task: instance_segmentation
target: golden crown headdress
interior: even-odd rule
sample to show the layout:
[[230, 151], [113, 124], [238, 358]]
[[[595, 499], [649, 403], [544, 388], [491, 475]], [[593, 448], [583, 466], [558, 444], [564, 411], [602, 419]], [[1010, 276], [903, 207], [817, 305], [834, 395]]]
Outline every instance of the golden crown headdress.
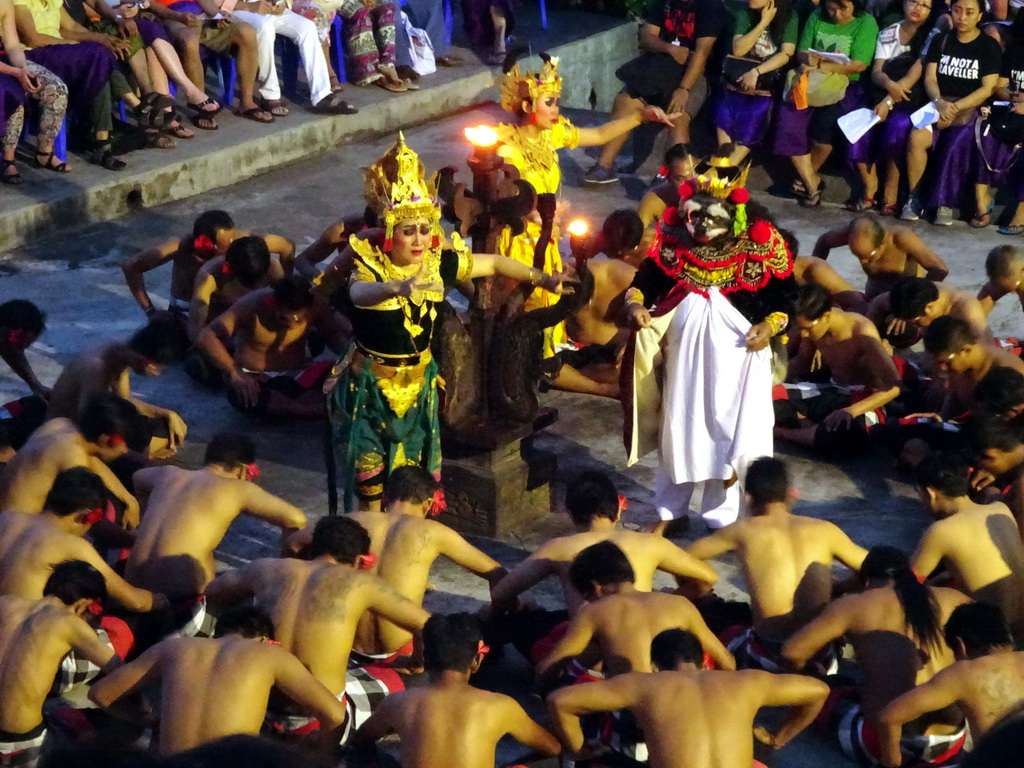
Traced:
[[705, 193], [721, 199], [727, 199], [734, 190], [744, 188], [750, 169], [750, 163], [739, 166], [734, 165], [728, 156], [713, 155], [706, 160], [699, 162], [695, 169], [694, 185], [697, 191]]
[[397, 141], [380, 159], [364, 172], [366, 188], [365, 195], [368, 204], [383, 219], [385, 227], [384, 251], [390, 251], [395, 224], [403, 220], [423, 217], [431, 221], [435, 229], [435, 240], [439, 240], [440, 211], [433, 186], [425, 177], [424, 167], [416, 153], [405, 143], [404, 135], [401, 131]]
[[562, 88], [562, 79], [558, 73], [559, 59], [542, 54], [544, 65], [538, 73], [524, 72], [517, 63], [505, 74], [501, 82], [501, 105], [504, 110], [512, 113], [519, 111], [521, 102], [527, 99], [535, 103], [540, 96], [548, 94], [560, 95]]

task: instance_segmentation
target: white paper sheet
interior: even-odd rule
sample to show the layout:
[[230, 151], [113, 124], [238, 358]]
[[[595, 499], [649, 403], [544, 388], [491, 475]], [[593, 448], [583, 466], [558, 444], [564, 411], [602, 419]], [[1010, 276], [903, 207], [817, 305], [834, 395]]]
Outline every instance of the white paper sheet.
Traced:
[[838, 119], [838, 125], [851, 144], [856, 142], [867, 133], [870, 129], [881, 121], [880, 117], [867, 108], [855, 109]]
[[911, 120], [914, 127], [918, 129], [922, 129], [938, 122], [940, 117], [937, 109], [934, 104], [929, 102], [911, 115]]
[[848, 55], [838, 52], [830, 52], [820, 51], [813, 49], [807, 49], [807, 53], [816, 55], [823, 60], [826, 61], [841, 65], [849, 65], [851, 61]]

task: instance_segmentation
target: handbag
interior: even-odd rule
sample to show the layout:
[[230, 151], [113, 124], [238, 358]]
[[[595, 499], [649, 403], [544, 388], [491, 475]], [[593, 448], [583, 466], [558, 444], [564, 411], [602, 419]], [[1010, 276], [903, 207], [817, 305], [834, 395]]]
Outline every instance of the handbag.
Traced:
[[783, 82], [783, 70], [779, 69], [766, 73], [759, 74], [756, 87], [753, 91], [746, 91], [738, 86], [738, 81], [749, 72], [761, 64], [763, 60], [751, 58], [727, 55], [723, 61], [723, 77], [725, 81], [725, 86], [731, 90], [752, 95], [771, 95], [779, 90]]
[[1012, 111], [1012, 105], [992, 106], [986, 122], [986, 131], [990, 131], [1002, 143], [1012, 147], [1018, 147], [1024, 144], [1024, 114], [1019, 114]]
[[[837, 73], [828, 73], [815, 69], [806, 71], [807, 80], [806, 101], [809, 107], [821, 107], [833, 105], [839, 103], [845, 96], [849, 81], [848, 76]], [[789, 73], [784, 99], [791, 99], [793, 89], [800, 75], [794, 70]]]

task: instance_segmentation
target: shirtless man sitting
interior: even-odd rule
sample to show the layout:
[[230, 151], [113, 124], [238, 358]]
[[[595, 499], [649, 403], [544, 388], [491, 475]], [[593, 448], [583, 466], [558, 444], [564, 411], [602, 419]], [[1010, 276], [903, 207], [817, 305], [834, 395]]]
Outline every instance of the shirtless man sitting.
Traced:
[[400, 768], [492, 768], [495, 764], [497, 743], [508, 734], [543, 757], [551, 757], [561, 752], [557, 740], [529, 717], [520, 705], [511, 697], [470, 686], [469, 679], [479, 668], [487, 651], [477, 619], [467, 614], [433, 615], [424, 626], [424, 662], [430, 681], [428, 685], [400, 692], [388, 697], [354, 736], [352, 745], [368, 747], [389, 734], [396, 733], [400, 739]]
[[1024, 524], [1024, 436], [1019, 426], [992, 417], [976, 420], [969, 431], [973, 453], [971, 485], [975, 497], [983, 501], [996, 501], [1004, 503], [1010, 510], [1020, 529]]
[[[708, 628], [695, 607], [687, 598], [675, 594], [639, 592], [634, 586], [634, 572], [625, 554], [612, 541], [604, 541], [585, 548], [575, 557], [570, 568], [570, 578], [574, 586], [588, 601], [571, 620], [564, 636], [537, 666], [538, 680], [552, 683], [567, 663], [579, 657], [575, 664], [585, 670], [591, 669], [598, 660], [602, 663], [604, 675], [608, 677], [633, 671], [651, 672], [650, 645], [654, 636], [666, 629], [679, 628], [693, 632], [718, 668], [734, 670], [734, 658]], [[599, 658], [585, 655], [589, 648], [598, 650]]]
[[179, 358], [184, 351], [180, 335], [173, 320], [165, 316], [152, 320], [127, 341], [113, 341], [87, 351], [72, 360], [63, 370], [54, 386], [47, 414], [47, 419], [62, 418], [76, 420], [91, 397], [99, 393], [111, 393], [131, 403], [146, 420], [148, 428], [131, 439], [126, 435], [129, 448], [150, 457], [165, 458], [175, 454], [187, 435], [186, 424], [175, 411], [150, 404], [132, 395], [130, 375], [156, 376], [160, 374], [162, 366]]
[[937, 521], [924, 534], [911, 560], [914, 571], [922, 576], [929, 576], [944, 562], [964, 592], [973, 598], [998, 606], [1016, 633], [1024, 632], [1024, 546], [1019, 529], [1009, 508], [1000, 501], [982, 505], [970, 500], [970, 468], [966, 460], [957, 454], [937, 453], [924, 460], [917, 468], [917, 484], [923, 504]]
[[45, 329], [45, 316], [35, 304], [27, 300], [15, 299], [0, 304], [0, 356], [16, 375], [24, 381], [35, 395], [45, 400], [49, 397], [50, 389], [41, 384], [25, 354], [26, 350], [41, 336]]
[[[629, 709], [645, 735], [651, 768], [765, 768], [754, 759], [753, 738], [775, 749], [783, 747], [814, 721], [830, 691], [824, 683], [802, 675], [772, 674], [761, 671], [712, 671], [705, 668], [703, 646], [694, 634], [680, 629], [667, 629], [652, 639], [650, 653], [654, 672], [622, 674], [610, 680], [590, 682], [563, 688], [549, 695], [547, 703], [554, 730], [567, 752], [580, 754], [585, 746], [579, 717], [583, 714]], [[757, 714], [762, 707], [785, 707], [790, 710], [774, 733], [753, 725]]]
[[[198, 336], [197, 345], [212, 364], [222, 372], [229, 385], [228, 401], [243, 412], [264, 416], [302, 418], [323, 418], [327, 412], [322, 388], [333, 364], [331, 360], [315, 361], [318, 352], [311, 350], [311, 334], [315, 330], [321, 341], [340, 355], [348, 337], [348, 324], [323, 301], [315, 297], [305, 279], [295, 276], [281, 279], [273, 287], [252, 292], [241, 299], [204, 329]], [[228, 351], [228, 344], [233, 345], [234, 353]]]
[[992, 249], [986, 257], [985, 268], [988, 280], [982, 287], [977, 297], [985, 313], [989, 314], [997, 301], [1009, 294], [1015, 294], [1024, 309], [1024, 302], [1024, 253], [1019, 248], [1009, 245], [1001, 245]]
[[128, 450], [124, 436], [134, 429], [139, 417], [134, 406], [114, 394], [106, 393], [92, 396], [82, 407], [79, 417], [73, 421], [65, 418], [53, 419], [35, 431], [28, 441], [0, 472], [0, 509], [34, 513], [40, 512], [58, 474], [73, 467], [86, 467], [99, 476], [112, 496], [125, 506], [119, 523], [128, 529], [137, 527], [139, 519], [139, 505], [107, 465], [125, 454]]
[[963, 416], [974, 409], [977, 403], [975, 389], [981, 380], [995, 367], [1006, 367], [1024, 374], [1024, 361], [1009, 351], [984, 343], [967, 322], [953, 317], [941, 317], [929, 326], [924, 335], [924, 347], [934, 366], [946, 380], [946, 395], [938, 415], [946, 420]]
[[[210, 210], [200, 215], [194, 222], [191, 235], [166, 241], [130, 257], [122, 265], [122, 270], [132, 295], [148, 317], [158, 311], [148, 293], [145, 284], [144, 274], [168, 262], [172, 263], [169, 311], [180, 319], [183, 331], [197, 276], [204, 263], [217, 256], [224, 255], [232, 242], [247, 233], [236, 229], [232, 218], [226, 211]], [[264, 238], [271, 253], [278, 253], [286, 274], [290, 272], [294, 257], [294, 244], [281, 236], [267, 234]]]
[[[358, 523], [347, 517], [323, 517], [317, 522], [305, 561], [292, 558], [267, 558], [255, 560], [242, 568], [219, 575], [206, 589], [207, 598], [215, 605], [255, 599], [255, 605], [268, 613], [274, 621], [277, 641], [300, 660], [346, 707], [348, 712], [345, 728], [345, 738], [372, 714], [366, 706], [404, 687], [398, 675], [382, 669], [347, 670], [359, 619], [368, 611], [418, 635], [430, 615], [418, 605], [403, 597], [368, 569], [373, 567], [369, 535]], [[312, 724], [305, 718], [274, 717], [275, 729], [283, 732], [308, 731]]]
[[128, 610], [145, 612], [166, 607], [166, 600], [160, 595], [132, 586], [110, 568], [91, 543], [83, 538], [97, 522], [104, 518], [108, 497], [106, 488], [100, 478], [83, 466], [59, 472], [39, 514], [31, 514], [10, 510], [0, 513], [0, 594], [39, 600], [55, 565], [68, 560], [84, 561], [94, 568], [103, 576], [108, 594]]
[[922, 278], [907, 278], [900, 281], [890, 292], [882, 294], [873, 300], [866, 314], [880, 329], [886, 329], [882, 335], [898, 347], [911, 346], [919, 336], [920, 331], [925, 329], [939, 318], [948, 316], [961, 320], [967, 324], [977, 338], [987, 345], [995, 344], [987, 323], [986, 314], [979, 300], [968, 292]]
[[570, 566], [576, 555], [593, 544], [603, 541], [612, 541], [624, 552], [635, 574], [634, 588], [643, 592], [652, 591], [655, 572], [662, 571], [674, 576], [679, 585], [688, 587], [684, 594], [695, 598], [715, 584], [717, 575], [713, 568], [697, 560], [660, 534], [629, 531], [617, 527], [625, 502], [606, 473], [593, 471], [581, 473], [566, 488], [565, 505], [577, 532], [549, 540], [511, 570], [492, 591], [492, 603], [497, 610], [514, 609], [519, 595], [550, 576], [559, 578], [567, 611], [542, 612], [531, 610], [514, 610], [503, 622], [515, 635], [526, 634], [526, 640], [516, 643], [526, 657], [536, 661], [530, 649], [556, 625], [562, 624], [585, 604], [585, 599], [574, 587], [569, 577]]
[[[169, 756], [232, 734], [259, 734], [266, 714], [268, 698], [274, 688], [321, 722], [322, 745], [337, 745], [346, 717], [345, 708], [293, 655], [273, 641], [274, 628], [269, 616], [255, 607], [239, 607], [220, 616], [216, 638], [172, 638], [161, 642], [91, 687], [88, 698], [105, 710], [124, 700], [131, 700], [160, 684], [160, 701], [156, 708], [160, 720], [158, 752]], [[139, 707], [139, 719], [145, 717], [146, 708]]]
[[286, 276], [281, 262], [272, 260], [265, 238], [253, 234], [236, 238], [228, 248], [225, 255], [212, 258], [201, 267], [196, 278], [188, 315], [188, 338], [194, 343], [203, 329], [213, 320], [250, 292], [267, 286]]
[[[872, 322], [863, 316], [833, 307], [830, 296], [821, 286], [810, 285], [800, 287], [794, 309], [794, 318], [801, 337], [798, 353], [789, 363], [788, 383], [774, 388], [773, 393], [777, 437], [821, 450], [847, 455], [864, 450], [868, 445], [868, 428], [880, 421], [882, 409], [900, 394], [899, 371], [890, 354], [886, 351]], [[819, 368], [830, 373], [831, 383], [819, 384], [804, 381]]]
[[223, 433], [214, 436], [208, 445], [203, 469], [187, 470], [173, 466], [145, 468], [134, 475], [134, 483], [145, 512], [124, 571], [126, 579], [137, 586], [160, 590], [172, 601], [194, 600], [216, 575], [214, 551], [235, 519], [244, 512], [278, 527], [286, 534], [304, 527], [307, 519], [301, 510], [261, 489], [251, 481], [259, 474], [255, 461], [255, 449], [251, 439], [243, 435]]
[[638, 208], [638, 213], [644, 227], [650, 229], [660, 220], [666, 209], [679, 205], [679, 187], [695, 175], [695, 164], [689, 148], [686, 144], [680, 143], [672, 146], [666, 151], [660, 175], [664, 177], [664, 181], [654, 186], [645, 193]]
[[[841, 750], [850, 759], [865, 765], [875, 765], [882, 759], [875, 748], [881, 710], [893, 700], [928, 680], [955, 660], [942, 635], [942, 628], [956, 607], [970, 600], [957, 590], [922, 585], [917, 579], [905, 554], [892, 547], [871, 548], [859, 573], [865, 591], [839, 598], [784, 643], [782, 654], [798, 671], [824, 646], [842, 638], [851, 644], [865, 682], [858, 689], [835, 688], [823, 712], [823, 724], [838, 734]], [[944, 762], [959, 752], [965, 742], [966, 726], [959, 711], [944, 710], [921, 719], [903, 737], [901, 745], [917, 762]]]
[[[832, 564], [837, 560], [853, 570], [859, 570], [868, 551], [853, 542], [841, 529], [828, 521], [790, 514], [790, 505], [794, 497], [786, 464], [777, 458], [762, 457], [750, 464], [744, 486], [750, 518], [737, 521], [692, 544], [688, 550], [690, 554], [705, 561], [735, 551], [749, 596], [754, 626], [728, 644], [729, 650], [735, 655], [738, 668], [751, 668], [780, 673], [788, 669], [781, 657], [781, 646], [793, 633], [819, 614], [829, 603], [833, 589]], [[827, 653], [819, 661], [822, 673], [830, 672], [836, 661], [833, 655]]]
[[906, 277], [923, 277], [938, 283], [947, 277], [949, 270], [940, 257], [920, 239], [913, 229], [904, 225], [885, 221], [872, 212], [855, 216], [848, 224], [827, 231], [819, 237], [813, 249], [812, 256], [827, 260], [831, 250], [847, 246], [860, 263], [867, 277], [865, 294], [869, 301], [893, 289], [900, 279]]
[[34, 768], [39, 761], [48, 734], [42, 710], [65, 657], [70, 653], [93, 664], [105, 674], [119, 666], [121, 661], [82, 617], [94, 603], [107, 597], [103, 576], [87, 564], [73, 561], [57, 564], [45, 585], [42, 598], [34, 600], [13, 596], [0, 597], [0, 689], [4, 692], [0, 699], [0, 764], [20, 768]]
[[[328, 270], [350, 273], [354, 254], [349, 248], [350, 237], [373, 225], [368, 219], [370, 208], [362, 215], [347, 216], [331, 224], [316, 241], [301, 252], [295, 260], [295, 273], [315, 283], [321, 275]], [[323, 270], [317, 266], [332, 256], [336, 257]]]
[[[417, 605], [421, 605], [427, 588], [431, 565], [442, 554], [467, 570], [484, 578], [492, 588], [507, 573], [499, 563], [467, 542], [462, 536], [442, 523], [426, 518], [438, 514], [439, 483], [420, 466], [408, 465], [394, 470], [386, 482], [382, 501], [383, 512], [356, 512], [349, 516], [370, 534], [371, 551], [377, 558], [376, 571], [380, 578], [400, 595]], [[360, 665], [382, 664], [410, 652], [413, 636], [410, 631], [373, 612], [362, 614], [356, 638], [354, 657]]]
[[842, 309], [855, 312], [862, 312], [867, 307], [864, 295], [835, 271], [824, 259], [811, 256], [794, 256], [793, 275], [799, 285], [817, 285], [825, 289], [831, 297], [834, 304]]
[[894, 700], [883, 709], [879, 718], [882, 755], [882, 765], [897, 768], [905, 763], [899, 743], [905, 723], [912, 723], [932, 712], [956, 706], [964, 712], [974, 742], [981, 738], [1005, 715], [1018, 708], [1024, 701], [1024, 654], [1014, 652], [1014, 641], [1005, 619], [997, 607], [983, 602], [962, 605], [954, 610], [945, 626], [944, 633], [947, 644], [952, 648], [957, 661], [930, 679]]

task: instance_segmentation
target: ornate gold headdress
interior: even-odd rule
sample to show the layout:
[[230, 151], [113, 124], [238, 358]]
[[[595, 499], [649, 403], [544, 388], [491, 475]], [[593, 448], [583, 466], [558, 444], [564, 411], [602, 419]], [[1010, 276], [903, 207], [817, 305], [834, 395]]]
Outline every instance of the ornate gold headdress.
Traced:
[[369, 168], [364, 170], [365, 186], [365, 197], [369, 206], [374, 209], [383, 220], [385, 227], [384, 251], [391, 251], [395, 223], [402, 220], [423, 217], [431, 221], [434, 228], [433, 249], [440, 246], [440, 210], [433, 186], [425, 177], [424, 168], [417, 154], [405, 143], [404, 134], [400, 132], [397, 142], [375, 163]]
[[547, 94], [560, 95], [562, 88], [562, 79], [558, 73], [559, 59], [542, 54], [545, 63], [539, 73], [523, 72], [517, 62], [504, 76], [501, 82], [501, 105], [504, 110], [514, 113], [518, 111], [522, 101], [527, 99], [535, 103], [540, 96]]
[[696, 175], [694, 179], [696, 190], [721, 199], [727, 199], [734, 190], [744, 188], [750, 169], [750, 163], [739, 166], [734, 165], [728, 156], [713, 155], [709, 158], [699, 163], [695, 170]]

